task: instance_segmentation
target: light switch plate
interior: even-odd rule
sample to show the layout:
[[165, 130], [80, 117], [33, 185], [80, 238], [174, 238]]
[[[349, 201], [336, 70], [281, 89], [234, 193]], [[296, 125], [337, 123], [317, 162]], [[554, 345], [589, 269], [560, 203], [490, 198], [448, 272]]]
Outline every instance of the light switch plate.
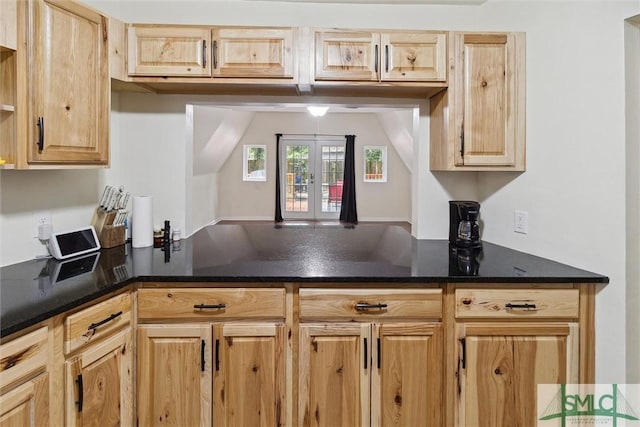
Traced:
[[514, 213], [514, 232], [524, 234], [528, 234], [528, 212], [516, 210]]

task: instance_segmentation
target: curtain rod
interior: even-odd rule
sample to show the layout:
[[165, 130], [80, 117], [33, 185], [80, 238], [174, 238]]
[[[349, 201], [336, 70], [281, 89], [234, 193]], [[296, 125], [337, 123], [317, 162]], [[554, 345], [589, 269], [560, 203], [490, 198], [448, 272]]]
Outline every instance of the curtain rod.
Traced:
[[338, 137], [345, 137], [348, 135], [342, 134], [320, 134], [316, 133], [302, 134], [288, 134], [284, 133], [286, 134], [279, 134], [283, 137], [298, 136], [310, 136], [314, 137], [319, 136]]

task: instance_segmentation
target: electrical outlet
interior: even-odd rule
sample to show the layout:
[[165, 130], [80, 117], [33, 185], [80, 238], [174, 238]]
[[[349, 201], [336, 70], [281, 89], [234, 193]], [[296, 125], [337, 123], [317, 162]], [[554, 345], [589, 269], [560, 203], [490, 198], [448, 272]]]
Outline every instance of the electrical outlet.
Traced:
[[47, 224], [52, 224], [51, 215], [49, 211], [34, 211], [32, 215], [33, 217], [33, 237], [38, 237], [38, 229], [40, 225]]
[[514, 213], [514, 232], [524, 234], [528, 234], [528, 212], [524, 211], [520, 211], [516, 210]]

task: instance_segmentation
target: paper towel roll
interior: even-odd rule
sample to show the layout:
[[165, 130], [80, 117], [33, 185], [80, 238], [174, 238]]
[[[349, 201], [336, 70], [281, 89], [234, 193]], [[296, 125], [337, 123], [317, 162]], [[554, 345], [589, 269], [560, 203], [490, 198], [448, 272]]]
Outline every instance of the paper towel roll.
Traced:
[[134, 196], [132, 206], [132, 246], [135, 248], [139, 248], [153, 246], [153, 221], [152, 196]]

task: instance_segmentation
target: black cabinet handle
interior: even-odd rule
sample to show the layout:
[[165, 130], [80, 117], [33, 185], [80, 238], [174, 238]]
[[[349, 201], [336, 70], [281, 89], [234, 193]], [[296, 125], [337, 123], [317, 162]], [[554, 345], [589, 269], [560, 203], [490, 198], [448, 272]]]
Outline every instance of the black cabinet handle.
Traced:
[[219, 339], [216, 339], [215, 346], [215, 367], [216, 371], [219, 371], [219, 364], [220, 366], [219, 359], [219, 343], [220, 345]]
[[464, 158], [465, 150], [464, 131], [464, 124], [461, 125], [460, 138], [460, 154], [462, 158]]
[[378, 69], [379, 55], [378, 51], [379, 47], [376, 43], [374, 53], [374, 70], [376, 74], [378, 73]]
[[216, 69], [217, 69], [217, 40], [214, 40], [213, 43], [213, 68]]
[[379, 371], [381, 368], [381, 340], [378, 336], [377, 341], [377, 367]]
[[385, 45], [385, 72], [388, 72], [389, 70], [389, 46], [387, 45]]
[[103, 320], [96, 323], [93, 323], [88, 326], [88, 330], [96, 329], [96, 328], [117, 318], [123, 314], [123, 313], [124, 312], [120, 311], [118, 313], [112, 314], [107, 318]]
[[83, 406], [83, 381], [82, 374], [79, 374], [75, 382], [78, 384], [78, 400], [76, 401], [75, 402], [78, 407], [78, 413], [82, 412]]
[[224, 309], [226, 308], [226, 304], [222, 303], [220, 304], [197, 304], [193, 306], [195, 310], [196, 309]]
[[367, 338], [365, 338], [363, 339], [364, 345], [363, 343], [364, 361], [364, 368], [365, 370], [368, 369], [368, 351]]
[[44, 124], [43, 117], [39, 116], [37, 120], [38, 132], [38, 140], [37, 144], [38, 148], [39, 151], [43, 151], [44, 145]]
[[509, 303], [505, 304], [505, 309], [518, 309], [531, 310], [535, 310], [536, 308], [536, 304], [522, 303]]
[[465, 338], [464, 338], [459, 339], [459, 340], [461, 347], [461, 363], [462, 369], [466, 369], [466, 342]]
[[359, 311], [361, 311], [373, 309], [383, 309], [388, 307], [389, 306], [385, 303], [372, 304], [366, 303], [359, 303], [355, 304], [355, 309]]
[[205, 340], [201, 340], [201, 371], [204, 372], [205, 370]]
[[206, 61], [207, 51], [206, 44], [206, 40], [203, 40], [202, 43], [203, 64], [203, 68], [206, 68], [206, 64], [207, 60]]

